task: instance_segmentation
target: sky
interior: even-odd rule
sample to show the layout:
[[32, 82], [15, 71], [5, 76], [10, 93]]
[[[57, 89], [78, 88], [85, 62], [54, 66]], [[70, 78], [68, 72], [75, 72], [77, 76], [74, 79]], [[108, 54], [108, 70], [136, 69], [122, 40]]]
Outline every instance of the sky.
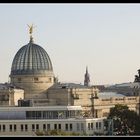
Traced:
[[8, 82], [11, 69], [12, 62], [15, 55], [18, 50], [29, 42], [28, 24], [34, 24], [35, 28], [33, 34], [34, 42], [44, 48], [50, 56], [53, 66], [54, 73], [58, 78], [60, 82], [67, 82], [84, 83], [84, 75], [86, 71], [86, 67], [87, 65], [90, 76], [91, 85], [113, 84], [129, 82], [133, 82], [138, 69], [140, 69], [140, 4], [91, 4], [55, 4], [35, 4], [0, 4], [0, 83]]

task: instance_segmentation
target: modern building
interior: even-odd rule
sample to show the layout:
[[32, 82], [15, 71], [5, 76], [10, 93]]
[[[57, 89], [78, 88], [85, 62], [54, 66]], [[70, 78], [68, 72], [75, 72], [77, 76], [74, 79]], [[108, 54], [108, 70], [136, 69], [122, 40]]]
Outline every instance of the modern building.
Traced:
[[36, 135], [36, 132], [44, 132], [52, 130], [60, 130], [68, 132], [75, 132], [81, 134], [94, 135], [95, 133], [102, 134], [104, 133], [104, 121], [102, 121], [106, 118], [90, 118], [82, 117], [82, 107], [80, 106], [45, 106], [43, 107], [1, 107], [0, 110], [0, 135]]

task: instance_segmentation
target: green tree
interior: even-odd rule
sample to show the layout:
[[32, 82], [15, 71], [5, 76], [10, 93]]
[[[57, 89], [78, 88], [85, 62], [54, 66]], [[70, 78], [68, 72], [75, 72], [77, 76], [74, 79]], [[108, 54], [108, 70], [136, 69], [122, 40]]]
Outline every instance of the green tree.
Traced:
[[137, 116], [137, 113], [131, 110], [129, 110], [129, 109], [126, 105], [122, 105], [118, 104], [117, 106], [116, 104], [114, 108], [111, 108], [110, 113], [108, 117], [108, 119], [113, 119], [113, 128], [115, 129], [113, 129], [115, 133], [113, 134], [120, 135], [140, 135], [140, 118], [138, 114]]
[[38, 131], [37, 130], [36, 135], [39, 136], [78, 136], [81, 134], [74, 132], [67, 132], [60, 130], [50, 130], [46, 131], [40, 131], [42, 132]]

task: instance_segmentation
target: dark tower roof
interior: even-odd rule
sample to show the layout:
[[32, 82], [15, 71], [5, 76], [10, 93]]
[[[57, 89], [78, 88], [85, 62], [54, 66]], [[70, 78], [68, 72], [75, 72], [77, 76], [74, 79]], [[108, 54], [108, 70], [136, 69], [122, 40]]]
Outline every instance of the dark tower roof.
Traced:
[[89, 86], [90, 81], [90, 77], [88, 72], [88, 68], [86, 66], [86, 70], [84, 82], [84, 86]]
[[53, 69], [51, 61], [49, 56], [45, 50], [40, 46], [36, 44], [33, 43], [33, 39], [31, 36], [30, 41], [27, 45], [26, 45], [20, 48], [18, 52], [16, 54], [13, 60], [12, 65], [11, 71], [11, 75], [15, 75], [28, 74], [43, 74], [49, 71], [53, 71]]

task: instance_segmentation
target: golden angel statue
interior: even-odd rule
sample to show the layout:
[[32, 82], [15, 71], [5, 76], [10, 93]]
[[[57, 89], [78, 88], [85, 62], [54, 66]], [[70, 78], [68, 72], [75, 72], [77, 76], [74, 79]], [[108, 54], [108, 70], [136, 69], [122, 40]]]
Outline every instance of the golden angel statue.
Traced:
[[32, 34], [34, 26], [33, 27], [33, 23], [32, 25], [28, 25], [29, 29], [29, 34]]

